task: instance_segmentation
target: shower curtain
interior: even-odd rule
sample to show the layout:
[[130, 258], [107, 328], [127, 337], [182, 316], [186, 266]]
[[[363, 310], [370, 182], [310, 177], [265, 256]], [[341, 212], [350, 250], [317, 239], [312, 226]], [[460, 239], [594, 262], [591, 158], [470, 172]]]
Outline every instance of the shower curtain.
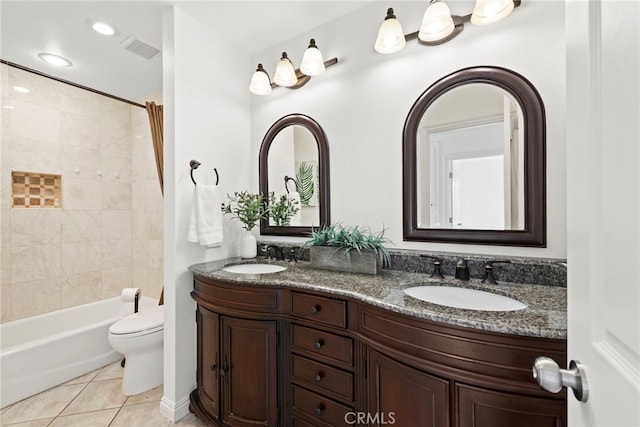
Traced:
[[[163, 195], [163, 105], [156, 105], [155, 102], [146, 102], [146, 108], [149, 118], [151, 133], [155, 156], [158, 176], [161, 191]], [[163, 305], [164, 301], [164, 286], [163, 286], [159, 301], [159, 305]]]

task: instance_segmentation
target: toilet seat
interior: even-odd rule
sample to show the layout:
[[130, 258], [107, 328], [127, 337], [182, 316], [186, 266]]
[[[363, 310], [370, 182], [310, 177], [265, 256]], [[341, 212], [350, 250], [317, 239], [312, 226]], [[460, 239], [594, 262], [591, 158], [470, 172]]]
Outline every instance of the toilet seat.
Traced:
[[114, 323], [109, 330], [110, 335], [122, 338], [127, 338], [141, 336], [151, 334], [157, 332], [161, 332], [164, 328], [164, 306], [158, 306], [153, 308], [144, 310], [130, 315]]

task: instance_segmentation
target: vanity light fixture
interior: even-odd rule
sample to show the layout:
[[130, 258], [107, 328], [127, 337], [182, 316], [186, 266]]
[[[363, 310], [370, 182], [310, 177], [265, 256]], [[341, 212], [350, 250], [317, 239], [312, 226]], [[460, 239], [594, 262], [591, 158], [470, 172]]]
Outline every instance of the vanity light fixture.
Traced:
[[300, 71], [304, 74], [308, 76], [316, 76], [322, 74], [326, 69], [321, 51], [318, 48], [316, 44], [315, 39], [312, 38], [308, 47], [303, 56], [302, 62], [300, 66]]
[[309, 81], [312, 76], [316, 76], [323, 73], [327, 67], [334, 65], [339, 61], [336, 57], [324, 62], [322, 54], [318, 48], [314, 39], [311, 39], [308, 47], [303, 56], [303, 60], [299, 69], [295, 69], [286, 52], [283, 52], [281, 58], [276, 67], [272, 83], [269, 76], [262, 64], [258, 64], [257, 68], [252, 76], [249, 88], [250, 92], [257, 95], [267, 95], [271, 93], [271, 89], [277, 86], [282, 86], [292, 89], [296, 89], [302, 87]]
[[379, 30], [375, 45], [375, 50], [380, 53], [393, 53], [403, 49], [407, 40], [418, 39], [421, 44], [432, 46], [442, 44], [452, 39], [462, 32], [465, 22], [470, 22], [475, 25], [487, 25], [498, 21], [509, 15], [514, 8], [520, 6], [522, 0], [477, 0], [473, 12], [464, 16], [451, 15], [448, 5], [441, 1], [431, 0], [424, 15], [419, 31], [404, 35], [400, 24], [391, 8], [387, 10], [387, 15]]
[[38, 57], [42, 60], [54, 66], [59, 67], [69, 67], [73, 65], [71, 61], [61, 56], [54, 54], [41, 52], [43, 53], [38, 53]]
[[251, 93], [258, 95], [269, 95], [272, 91], [272, 84], [269, 77], [268, 73], [264, 69], [262, 64], [258, 64], [257, 68], [252, 77], [251, 80], [249, 89]]
[[377, 52], [384, 54], [394, 53], [404, 48], [406, 41], [402, 27], [395, 14], [393, 8], [388, 8], [386, 17], [380, 27], [374, 47]]
[[283, 52], [281, 58], [276, 67], [274, 77], [274, 81], [277, 85], [285, 87], [291, 87], [297, 84], [298, 81], [294, 67], [291, 61], [288, 57], [286, 52]]

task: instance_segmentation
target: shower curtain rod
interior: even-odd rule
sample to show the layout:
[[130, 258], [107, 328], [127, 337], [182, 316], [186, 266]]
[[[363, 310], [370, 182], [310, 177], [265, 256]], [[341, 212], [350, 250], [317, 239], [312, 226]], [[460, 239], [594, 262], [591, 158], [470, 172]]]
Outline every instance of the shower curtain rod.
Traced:
[[104, 96], [141, 108], [146, 109], [146, 106], [123, 98], [100, 91], [83, 85], [66, 80], [58, 78], [42, 72], [14, 63], [1, 59], [0, 58], [0, 63], [25, 71], [47, 78], [85, 90]]

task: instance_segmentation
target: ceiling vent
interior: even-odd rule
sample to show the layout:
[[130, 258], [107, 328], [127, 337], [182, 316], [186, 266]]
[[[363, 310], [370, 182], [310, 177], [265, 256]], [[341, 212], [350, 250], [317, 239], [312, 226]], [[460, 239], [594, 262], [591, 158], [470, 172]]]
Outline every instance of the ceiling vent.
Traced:
[[132, 36], [128, 36], [121, 44], [125, 49], [131, 52], [148, 60], [152, 59], [155, 56], [161, 51], [139, 40]]

